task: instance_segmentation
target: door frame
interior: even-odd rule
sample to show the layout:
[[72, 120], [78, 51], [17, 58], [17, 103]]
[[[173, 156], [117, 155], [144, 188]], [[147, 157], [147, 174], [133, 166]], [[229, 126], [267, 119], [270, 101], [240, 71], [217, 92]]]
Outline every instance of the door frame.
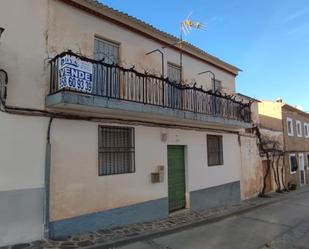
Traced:
[[[305, 163], [304, 155], [303, 153], [299, 153], [298, 155], [299, 163], [299, 176], [300, 186], [302, 186], [306, 185], [306, 178]], [[301, 171], [303, 171], [304, 177], [304, 182], [302, 185], [301, 178]]]
[[[184, 209], [178, 209], [181, 210], [182, 210], [190, 207], [190, 203], [188, 191], [188, 177], [187, 156], [187, 145], [179, 144], [167, 144], [166, 151], [166, 156], [167, 168], [168, 166], [168, 150], [169, 146], [173, 147], [174, 146], [178, 146], [183, 148], [184, 156], [184, 184], [185, 188], [184, 190], [185, 204], [183, 208]], [[169, 199], [169, 190], [168, 171], [168, 167], [167, 170], [167, 191], [168, 201]], [[169, 209], [169, 213], [173, 213], [175, 211], [170, 211]], [[177, 212], [179, 210], [174, 210]]]

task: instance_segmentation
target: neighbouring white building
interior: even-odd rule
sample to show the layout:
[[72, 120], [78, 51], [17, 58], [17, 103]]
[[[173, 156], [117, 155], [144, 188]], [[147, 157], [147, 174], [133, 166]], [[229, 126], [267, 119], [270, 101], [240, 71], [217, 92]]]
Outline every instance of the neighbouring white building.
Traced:
[[[5, 0], [0, 2], [0, 24], [5, 30], [0, 40], [0, 67], [6, 71], [8, 76], [7, 84], [2, 71], [0, 95], [2, 100], [0, 118], [0, 245], [39, 239], [47, 235], [53, 238], [109, 227], [167, 217], [169, 213], [182, 208], [197, 210], [210, 208], [240, 199], [241, 164], [239, 130], [251, 127], [250, 105], [229, 97], [235, 93], [235, 79], [239, 69], [187, 43], [182, 43], [183, 62], [181, 69], [179, 44], [177, 38], [152, 27], [144, 22], [91, 0]], [[158, 48], [164, 54], [163, 69], [160, 52], [146, 54]], [[198, 74], [207, 71], [211, 73]]]

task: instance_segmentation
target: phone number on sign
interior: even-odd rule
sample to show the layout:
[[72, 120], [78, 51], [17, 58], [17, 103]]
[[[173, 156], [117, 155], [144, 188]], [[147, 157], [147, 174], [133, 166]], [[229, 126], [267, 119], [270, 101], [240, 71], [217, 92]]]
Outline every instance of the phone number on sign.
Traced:
[[60, 78], [59, 87], [60, 89], [65, 88], [72, 88], [80, 91], [91, 92], [92, 92], [92, 82], [86, 80], [73, 77], [69, 76], [64, 76]]

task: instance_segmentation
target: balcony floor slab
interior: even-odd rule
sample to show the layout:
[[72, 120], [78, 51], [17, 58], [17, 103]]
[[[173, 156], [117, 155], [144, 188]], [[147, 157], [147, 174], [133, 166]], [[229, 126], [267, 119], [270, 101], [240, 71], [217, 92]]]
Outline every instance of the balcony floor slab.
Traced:
[[149, 121], [154, 120], [157, 122], [164, 122], [172, 124], [175, 123], [184, 125], [188, 125], [201, 127], [208, 126], [233, 129], [248, 128], [252, 127], [252, 123], [247, 123], [243, 121], [224, 118], [217, 116], [213, 116], [197, 113], [175, 109], [152, 105], [116, 99], [99, 96], [90, 95], [67, 91], [63, 91], [52, 94], [46, 97], [46, 108], [57, 109], [64, 111], [70, 111], [95, 114], [102, 116], [135, 119]]

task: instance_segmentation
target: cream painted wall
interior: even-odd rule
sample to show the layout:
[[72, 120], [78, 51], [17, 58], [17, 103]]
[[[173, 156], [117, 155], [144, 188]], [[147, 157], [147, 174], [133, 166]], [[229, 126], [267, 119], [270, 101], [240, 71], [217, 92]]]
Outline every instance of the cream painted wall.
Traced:
[[[47, 79], [48, 75], [45, 66], [44, 61], [47, 57], [45, 39], [47, 28], [48, 0], [30, 0], [26, 1], [12, 0], [2, 0], [0, 10], [0, 26], [6, 29], [0, 38], [0, 68], [6, 70], [9, 78], [8, 85], [8, 89], [7, 104], [20, 107], [45, 108], [45, 97], [47, 90]], [[1, 136], [0, 145], [1, 156], [0, 157], [0, 190], [7, 190], [23, 188], [34, 188], [43, 186], [43, 173], [44, 167], [47, 119], [43, 118], [12, 115], [0, 113], [0, 132]]]
[[[96, 35], [120, 43], [120, 60], [124, 67], [130, 67], [135, 64], [137, 70], [142, 70], [146, 69], [151, 72], [161, 74], [161, 59], [160, 54], [156, 53], [146, 56], [146, 53], [154, 49], [158, 48], [165, 45], [127, 30], [121, 27], [89, 14], [83, 11], [79, 10], [59, 1], [50, 1], [50, 10], [48, 40], [48, 51], [51, 56], [69, 49], [75, 52], [79, 52], [89, 57], [93, 57], [94, 36]], [[184, 80], [190, 82], [194, 79], [198, 82], [198, 86], [203, 85], [204, 89], [211, 89], [211, 78], [210, 74], [198, 75], [199, 72], [210, 70], [214, 72], [217, 79], [222, 81], [222, 85], [226, 92], [235, 92], [235, 77], [232, 75], [194, 58], [185, 55], [183, 56], [184, 76]], [[167, 72], [166, 63], [168, 61], [179, 64], [179, 52], [168, 48], [165, 51], [165, 72]]]
[[[51, 220], [57, 220], [75, 216], [109, 209], [161, 198], [167, 196], [167, 144], [175, 144], [186, 145], [187, 151], [187, 169], [188, 175], [187, 192], [240, 180], [240, 159], [237, 135], [224, 134], [224, 166], [207, 167], [207, 161], [206, 132], [158, 128], [141, 126], [135, 126], [135, 145], [136, 173], [107, 176], [98, 176], [98, 124], [89, 122], [54, 120], [52, 131], [52, 180], [51, 203]], [[165, 179], [163, 183], [151, 184], [150, 173], [156, 171], [158, 165], [165, 165]], [[161, 132], [168, 134], [168, 139], [166, 143], [161, 141]]]
[[[0, 25], [6, 29], [0, 41], [0, 67], [8, 71], [9, 79], [7, 104], [22, 107], [45, 109], [45, 98], [49, 88], [49, 69], [47, 59], [68, 48], [91, 57], [93, 53], [93, 35], [98, 35], [121, 42], [121, 59], [124, 66], [135, 64], [139, 70], [144, 69], [160, 72], [160, 55], [145, 56], [146, 52], [159, 47], [160, 44], [137, 35], [57, 1], [53, 0], [1, 0], [0, 17]], [[163, 183], [150, 184], [150, 173], [156, 170], [157, 165], [167, 165], [167, 144], [162, 142], [160, 137], [161, 129], [140, 126], [136, 127], [136, 173], [132, 174], [98, 177], [97, 146], [98, 136], [96, 123], [76, 121], [55, 120], [52, 126], [52, 170], [51, 209], [52, 220], [60, 219], [101, 210], [113, 208], [167, 196], [167, 172]], [[0, 191], [38, 188], [42, 188], [44, 183], [45, 145], [48, 122], [46, 118], [19, 116], [0, 113]], [[189, 167], [188, 172], [188, 191], [195, 190], [239, 180], [239, 149], [236, 135], [224, 135], [224, 166], [207, 168], [206, 149], [206, 133], [176, 130], [169, 130], [168, 143], [187, 145]], [[198, 72], [211, 69], [225, 87], [234, 92], [234, 77], [226, 73], [201, 62], [184, 56], [184, 78], [190, 80], [194, 78], [198, 81], [204, 79], [205, 88], [209, 88], [209, 75], [197, 76]], [[167, 60], [177, 63], [179, 54], [167, 48]], [[41, 238], [41, 231], [36, 233], [36, 238]]]
[[[47, 0], [30, 0], [26, 1], [12, 0], [1, 0], [0, 17], [0, 24], [5, 30], [0, 39], [0, 68], [6, 70], [8, 74], [8, 89], [7, 104], [20, 107], [39, 108], [45, 108], [45, 99], [47, 84], [47, 76], [44, 65], [44, 61], [47, 55], [45, 47], [45, 34], [47, 27]], [[48, 120], [44, 118], [7, 114], [0, 112], [0, 149], [1, 153], [0, 160], [0, 191], [43, 187], [46, 137], [46, 132]]]
[[[0, 24], [5, 30], [0, 39], [0, 67], [7, 71], [9, 78], [7, 104], [25, 107], [43, 108], [46, 88], [46, 76], [43, 75], [44, 69], [44, 59], [46, 58], [45, 41], [44, 33], [47, 27], [47, 1], [41, 0], [31, 0], [27, 1], [11, 0], [1, 0], [0, 17]], [[18, 189], [43, 187], [45, 151], [47, 121], [43, 118], [21, 116], [1, 113], [0, 114], [0, 149], [1, 153], [0, 160], [0, 191]]]
[[241, 189], [241, 198], [246, 199], [251, 198], [257, 196], [260, 192], [263, 186], [263, 175], [262, 160], [259, 154], [259, 150], [256, 141], [256, 136], [252, 134], [243, 134], [240, 136], [241, 146], [241, 185], [240, 183]]
[[[46, 118], [7, 114], [0, 111], [0, 230], [0, 246], [9, 244], [20, 243], [43, 239], [43, 199], [45, 153], [48, 119]], [[9, 78], [7, 104], [21, 107], [45, 109], [45, 98], [48, 87], [48, 72], [45, 61], [47, 57], [45, 40], [47, 28], [48, 0], [1, 0], [0, 7], [0, 26], [6, 29], [0, 38], [0, 68], [6, 70]]]
[[273, 101], [262, 101], [258, 103], [258, 109], [259, 115], [263, 115], [271, 118], [280, 119], [281, 121], [282, 117], [282, 113], [281, 108], [283, 104], [284, 103]]
[[0, 40], [0, 67], [6, 70], [9, 76], [8, 95], [8, 104], [26, 107], [41, 108], [45, 108], [45, 97], [48, 87], [48, 70], [47, 65], [46, 40], [48, 8], [48, 0], [29, 0], [25, 1], [15, 0], [1, 0], [0, 17], [0, 24], [5, 30]]
[[21, 189], [28, 188], [42, 188], [44, 185], [44, 170], [45, 156], [46, 134], [48, 120], [44, 118], [34, 117], [29, 117], [7, 114], [0, 112], [0, 150], [1, 154], [0, 159], [0, 191]]

